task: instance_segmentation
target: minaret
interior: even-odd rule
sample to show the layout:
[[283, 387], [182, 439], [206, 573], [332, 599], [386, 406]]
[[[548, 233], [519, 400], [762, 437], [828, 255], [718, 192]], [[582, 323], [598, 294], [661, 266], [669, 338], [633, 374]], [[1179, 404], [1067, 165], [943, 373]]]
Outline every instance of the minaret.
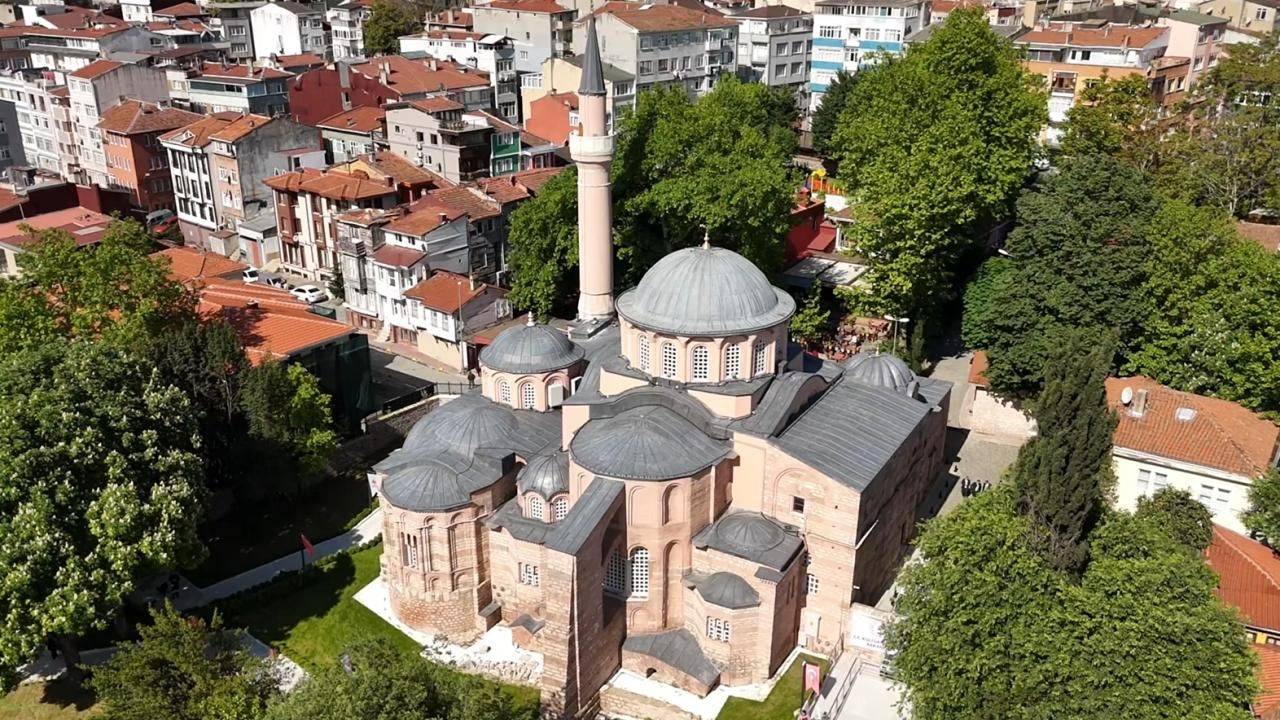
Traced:
[[590, 17], [587, 24], [587, 33], [579, 90], [579, 126], [569, 137], [570, 154], [578, 169], [579, 286], [578, 320], [593, 324], [601, 324], [613, 316], [613, 257], [610, 170], [614, 148], [614, 137], [608, 130], [606, 115], [607, 96], [594, 17]]

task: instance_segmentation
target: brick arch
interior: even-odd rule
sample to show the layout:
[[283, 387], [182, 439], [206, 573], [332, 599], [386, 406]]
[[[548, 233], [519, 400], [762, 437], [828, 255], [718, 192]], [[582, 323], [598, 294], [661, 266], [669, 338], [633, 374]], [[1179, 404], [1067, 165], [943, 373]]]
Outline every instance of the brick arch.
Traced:
[[766, 490], [767, 494], [764, 505], [766, 513], [778, 517], [786, 517], [791, 514], [790, 497], [789, 493], [784, 497], [779, 497], [779, 489], [784, 480], [795, 478], [801, 480], [809, 480], [813, 478], [813, 474], [805, 470], [797, 468], [790, 468], [777, 474], [769, 483]]

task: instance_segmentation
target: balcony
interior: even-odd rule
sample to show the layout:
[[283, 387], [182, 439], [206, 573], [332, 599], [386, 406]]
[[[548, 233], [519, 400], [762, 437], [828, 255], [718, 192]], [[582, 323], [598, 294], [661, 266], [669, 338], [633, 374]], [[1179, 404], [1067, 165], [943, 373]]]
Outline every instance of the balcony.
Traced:
[[569, 136], [569, 145], [571, 157], [576, 160], [598, 161], [612, 157], [615, 141], [613, 135], [608, 135], [601, 137], [587, 137], [574, 133]]
[[497, 80], [500, 82], [513, 82], [517, 79], [517, 74], [515, 70], [501, 70], [497, 72]]

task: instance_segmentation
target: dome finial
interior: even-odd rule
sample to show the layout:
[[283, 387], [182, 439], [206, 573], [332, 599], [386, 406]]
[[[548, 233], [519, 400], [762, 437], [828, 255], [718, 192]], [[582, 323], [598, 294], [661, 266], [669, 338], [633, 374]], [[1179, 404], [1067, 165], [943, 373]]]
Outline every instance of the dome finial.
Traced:
[[710, 249], [709, 234], [709, 229], [704, 224], [704, 235], [702, 247], [704, 249]]
[[531, 327], [535, 325], [535, 318], [534, 314], [531, 310], [527, 316], [527, 326]]

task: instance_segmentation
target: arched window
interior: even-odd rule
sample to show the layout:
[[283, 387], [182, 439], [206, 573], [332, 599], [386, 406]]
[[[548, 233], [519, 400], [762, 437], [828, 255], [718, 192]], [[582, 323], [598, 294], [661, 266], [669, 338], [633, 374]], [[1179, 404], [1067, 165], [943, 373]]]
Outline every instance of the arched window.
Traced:
[[768, 368], [766, 368], [767, 352], [767, 344], [760, 340], [757, 340], [754, 345], [754, 361], [753, 374], [757, 375], [768, 373]]
[[499, 401], [506, 404], [511, 404], [511, 389], [509, 384], [505, 381], [499, 381], [498, 386], [498, 393]]
[[701, 345], [693, 347], [692, 354], [692, 379], [695, 381], [705, 381], [709, 379], [709, 354], [706, 347]]
[[667, 342], [662, 345], [662, 376], [665, 378], [675, 378], [677, 366], [677, 351], [674, 344]]
[[535, 494], [530, 494], [527, 498], [528, 517], [539, 520], [545, 520], [545, 510], [543, 498]]
[[735, 380], [741, 378], [741, 351], [739, 345], [734, 344], [725, 346], [724, 357], [724, 372], [726, 380]]
[[630, 560], [630, 579], [631, 583], [630, 592], [631, 597], [647, 597], [649, 592], [649, 580], [650, 576], [649, 553], [645, 547], [637, 547], [631, 551]]
[[569, 507], [568, 499], [562, 496], [552, 500], [553, 516], [554, 521], [558, 522], [564, 519], [567, 515]]
[[534, 409], [536, 401], [536, 392], [533, 383], [524, 383], [521, 387], [521, 407], [524, 409]]
[[639, 365], [641, 370], [645, 372], [650, 372], [650, 342], [648, 337], [641, 333], [637, 338]]
[[626, 561], [620, 551], [616, 551], [610, 555], [606, 566], [603, 584], [604, 591], [613, 595], [624, 596], [627, 580]]

